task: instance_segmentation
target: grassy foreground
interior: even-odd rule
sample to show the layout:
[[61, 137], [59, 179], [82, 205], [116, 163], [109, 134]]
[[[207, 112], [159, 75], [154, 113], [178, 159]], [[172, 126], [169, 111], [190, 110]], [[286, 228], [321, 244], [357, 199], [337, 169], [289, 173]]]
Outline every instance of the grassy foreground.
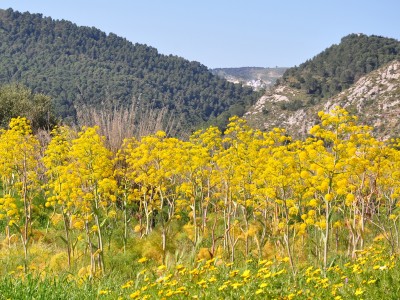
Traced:
[[322, 269], [304, 264], [294, 278], [291, 273], [287, 256], [270, 260], [260, 260], [250, 259], [239, 264], [225, 262], [218, 258], [197, 260], [191, 268], [180, 264], [167, 266], [162, 264], [156, 265], [145, 257], [131, 262], [132, 274], [130, 278], [115, 270], [104, 276], [90, 279], [81, 269], [77, 275], [65, 273], [56, 277], [51, 272], [32, 270], [27, 276], [23, 271], [23, 267], [19, 266], [0, 279], [0, 299], [165, 299], [303, 299], [396, 299], [400, 293], [399, 257], [390, 254], [379, 242], [374, 245], [357, 253], [357, 259], [347, 262], [339, 258], [324, 274]]

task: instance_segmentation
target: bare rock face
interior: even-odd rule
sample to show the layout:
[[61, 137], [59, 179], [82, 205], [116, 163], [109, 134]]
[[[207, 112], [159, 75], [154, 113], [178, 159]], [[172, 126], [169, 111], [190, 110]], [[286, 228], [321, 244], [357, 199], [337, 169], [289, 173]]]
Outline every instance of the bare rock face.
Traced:
[[252, 87], [256, 91], [261, 89], [265, 89], [271, 87], [275, 83], [277, 79], [281, 78], [283, 74], [287, 68], [281, 67], [270, 68], [256, 67], [243, 67], [239, 68], [218, 68], [210, 70], [212, 73], [226, 79], [228, 81], [235, 83], [240, 83], [246, 86]]
[[245, 115], [250, 124], [261, 129], [270, 130], [275, 127], [286, 128], [289, 134], [298, 137], [305, 136], [311, 127], [318, 122], [317, 114], [319, 110], [329, 111], [336, 106], [341, 106], [347, 109], [349, 112], [358, 116], [361, 123], [369, 125], [374, 127], [374, 135], [382, 139], [400, 135], [400, 61], [394, 61], [362, 77], [353, 85], [348, 89], [331, 98], [314, 101], [300, 91], [284, 85], [279, 85], [266, 92]]

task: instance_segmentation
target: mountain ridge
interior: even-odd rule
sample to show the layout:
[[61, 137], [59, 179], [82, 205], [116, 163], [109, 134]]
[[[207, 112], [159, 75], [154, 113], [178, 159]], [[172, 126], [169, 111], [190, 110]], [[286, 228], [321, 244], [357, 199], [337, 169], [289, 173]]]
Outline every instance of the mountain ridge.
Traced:
[[205, 122], [222, 124], [233, 114], [243, 114], [246, 108], [255, 102], [258, 97], [250, 88], [232, 84], [212, 74], [207, 67], [197, 62], [186, 60], [177, 56], [159, 54], [157, 49], [141, 44], [131, 42], [112, 33], [107, 34], [93, 27], [79, 26], [64, 20], [57, 20], [37, 14], [23, 13], [9, 9], [0, 11], [0, 83], [19, 82], [31, 88], [34, 92], [45, 93], [53, 98], [57, 113], [60, 117], [75, 119], [76, 110], [82, 104], [97, 107], [126, 107], [133, 103], [138, 104], [144, 109], [150, 108], [155, 110], [168, 109], [169, 114], [174, 116], [181, 131], [193, 130]]
[[[386, 113], [390, 106], [387, 101], [393, 102], [396, 97], [400, 97], [399, 83], [396, 78], [392, 78], [395, 88], [390, 88], [390, 92], [395, 94], [389, 97], [383, 97], [386, 93], [382, 86], [389, 88], [385, 81], [376, 79], [388, 72], [397, 73], [397, 63], [400, 59], [400, 42], [394, 39], [377, 36], [369, 36], [361, 34], [350, 34], [342, 39], [340, 44], [331, 46], [299, 66], [287, 69], [282, 78], [278, 79], [274, 87], [269, 90], [243, 115], [253, 126], [267, 130], [277, 127], [286, 128], [292, 134], [298, 137], [307, 135], [309, 127], [317, 122], [316, 113], [320, 110], [326, 110], [337, 105], [346, 107], [352, 112], [359, 116], [360, 121], [370, 125], [377, 124], [373, 119], [382, 117], [370, 111], [365, 116], [363, 111], [357, 108], [360, 102], [368, 103], [368, 107], [381, 107]], [[393, 123], [383, 122], [375, 129], [376, 133], [386, 137], [390, 135], [395, 135], [398, 125], [393, 119]], [[380, 91], [374, 97], [370, 95], [361, 93], [347, 102], [343, 99], [347, 97], [348, 92], [350, 97], [354, 86], [360, 91]], [[367, 76], [374, 73], [373, 79]], [[365, 86], [366, 81], [371, 84]]]
[[276, 87], [260, 98], [257, 102], [244, 116], [253, 126], [260, 127], [266, 130], [276, 127], [281, 127], [287, 129], [288, 134], [296, 136], [306, 136], [310, 128], [319, 122], [317, 115], [318, 111], [330, 112], [335, 106], [341, 106], [359, 118], [359, 122], [373, 127], [373, 133], [383, 139], [385, 139], [399, 135], [400, 129], [400, 121], [398, 117], [400, 114], [400, 60], [395, 60], [371, 72], [358, 79], [351, 87], [334, 96], [324, 100], [310, 107], [301, 107], [294, 109], [286, 109], [296, 102], [291, 102], [288, 96], [301, 98], [302, 95], [296, 94], [297, 90], [283, 85]]

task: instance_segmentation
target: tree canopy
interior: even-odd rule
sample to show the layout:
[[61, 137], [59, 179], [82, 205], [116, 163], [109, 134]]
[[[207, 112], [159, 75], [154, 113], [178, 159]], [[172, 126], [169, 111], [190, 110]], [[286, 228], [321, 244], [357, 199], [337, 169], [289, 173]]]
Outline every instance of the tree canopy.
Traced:
[[[107, 34], [93, 27], [80, 27], [68, 21], [51, 19], [38, 14], [22, 13], [9, 9], [0, 11], [0, 83], [20, 82], [38, 93], [45, 93], [53, 98], [57, 115], [66, 118], [76, 118], [76, 109], [80, 104], [99, 106], [106, 103], [123, 107], [137, 101], [143, 108], [159, 109], [167, 107], [169, 111], [175, 118], [182, 130], [194, 127], [216, 117], [234, 105], [234, 111], [238, 111], [237, 106], [246, 107], [254, 103], [258, 96], [251, 89], [230, 83], [214, 75], [202, 64], [171, 55], [160, 55], [155, 48], [140, 44], [134, 44], [112, 33]], [[226, 119], [233, 113], [227, 113]]]
[[342, 39], [340, 44], [331, 46], [313, 58], [298, 66], [287, 70], [284, 74], [281, 81], [294, 88], [305, 91], [307, 94], [317, 98], [329, 97], [335, 95], [349, 87], [362, 76], [382, 66], [395, 59], [400, 59], [400, 42], [395, 39], [372, 35], [368, 36], [363, 34], [350, 34]]
[[43, 94], [35, 94], [28, 88], [20, 84], [7, 84], [9, 85], [0, 86], [0, 127], [7, 127], [11, 119], [19, 116], [23, 116], [29, 119], [34, 130], [40, 128], [49, 129], [57, 122], [53, 112], [53, 108], [50, 97]]

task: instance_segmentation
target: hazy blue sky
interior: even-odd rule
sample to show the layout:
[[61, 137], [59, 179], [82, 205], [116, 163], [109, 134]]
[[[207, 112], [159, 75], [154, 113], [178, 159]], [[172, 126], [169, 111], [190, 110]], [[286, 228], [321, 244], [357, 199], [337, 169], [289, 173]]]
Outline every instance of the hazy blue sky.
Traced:
[[342, 37], [351, 33], [360, 33], [380, 35], [400, 39], [400, 0], [253, 0], [242, 1], [228, 0], [111, 0], [70, 0], [66, 1], [46, 0], [0, 0], [0, 8], [11, 8], [15, 10], [41, 13], [52, 18], [69, 20], [79, 25], [94, 26], [108, 33], [112, 32], [133, 42], [143, 43], [154, 47], [164, 54], [172, 54], [200, 62], [211, 68], [222, 67], [258, 66], [267, 67], [297, 65], [312, 57], [331, 45], [339, 42]]

